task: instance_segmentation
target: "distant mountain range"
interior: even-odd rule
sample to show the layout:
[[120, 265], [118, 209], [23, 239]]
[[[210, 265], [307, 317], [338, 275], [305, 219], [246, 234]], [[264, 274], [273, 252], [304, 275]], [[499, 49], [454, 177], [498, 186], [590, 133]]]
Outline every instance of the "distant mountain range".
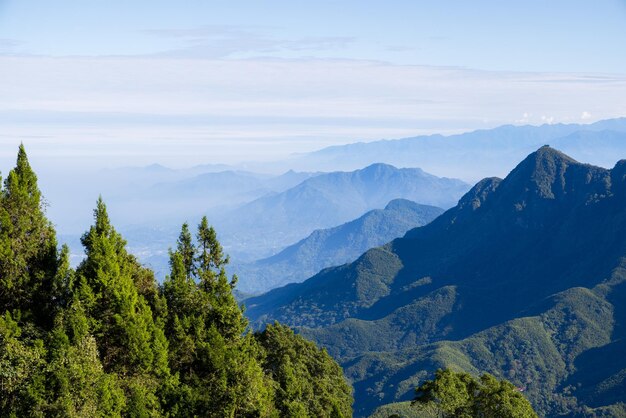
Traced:
[[75, 264], [83, 257], [79, 238], [92, 220], [91, 211], [99, 192], [108, 204], [110, 214], [128, 239], [131, 251], [143, 262], [152, 266], [161, 278], [168, 271], [167, 248], [174, 244], [182, 223], [186, 221], [193, 223], [205, 213], [225, 212], [262, 196], [279, 193], [319, 174], [315, 172], [296, 172], [292, 170], [276, 176], [235, 170], [217, 171], [221, 166], [200, 166], [182, 170], [176, 170], [154, 164], [146, 167], [130, 167], [99, 171], [89, 189], [74, 187], [66, 187], [60, 190], [57, 185], [49, 186], [52, 198], [51, 218], [58, 220], [58, 213], [65, 217], [69, 214], [82, 213], [87, 215], [75, 215], [61, 222], [73, 224], [68, 234], [65, 228], [59, 227], [64, 241], [70, 243]]
[[410, 400], [417, 384], [439, 367], [452, 367], [475, 373], [486, 371], [513, 382], [527, 395], [540, 416], [626, 416], [626, 215], [626, 160], [620, 161], [610, 170], [580, 163], [546, 145], [527, 157], [503, 180], [491, 177], [478, 182], [455, 206], [429, 224], [409, 231], [404, 237], [368, 251], [351, 264], [324, 270], [301, 284], [291, 284], [246, 301], [248, 315], [257, 326], [276, 319], [300, 328], [301, 333], [319, 342], [342, 363], [355, 388], [355, 416], [366, 416], [382, 404]]
[[409, 229], [427, 224], [441, 214], [443, 210], [437, 207], [422, 205], [403, 199], [394, 199], [383, 209], [375, 209], [352, 221], [333, 228], [317, 230], [304, 239], [273, 256], [247, 264], [234, 264], [231, 269], [239, 276], [238, 289], [247, 293], [260, 293], [293, 282], [301, 282], [324, 268], [339, 265], [353, 261], [367, 249], [381, 245], [405, 234]]
[[338, 146], [333, 146], [310, 153], [297, 155], [282, 163], [287, 166], [301, 170], [351, 170], [377, 162], [387, 163], [399, 167], [419, 167], [428, 172], [438, 175], [458, 178], [473, 182], [487, 176], [505, 176], [512, 166], [542, 145], [549, 144], [577, 158], [600, 166], [611, 167], [617, 155], [626, 155], [626, 117], [601, 121], [591, 124], [547, 124], [539, 126], [520, 126], [506, 125], [492, 129], [480, 130], [448, 136], [438, 135], [419, 136], [401, 139], [375, 141], [366, 143], [361, 142]]
[[433, 176], [418, 168], [399, 169], [386, 164], [374, 164], [365, 168], [350, 172], [336, 172], [317, 175], [281, 193], [265, 196], [230, 211], [223, 211], [212, 218], [221, 234], [224, 244], [232, 254], [238, 254], [240, 259], [246, 256], [252, 259], [267, 257], [304, 238], [317, 229], [333, 227], [354, 219], [373, 209], [383, 208], [391, 200], [401, 198], [424, 204], [447, 208], [454, 205], [471, 186], [459, 180]]
[[[125, 224], [138, 224], [149, 220], [155, 224], [175, 222], [179, 223], [218, 208], [222, 212], [267, 195], [282, 192], [321, 173], [289, 171], [281, 175], [275, 176], [235, 170], [208, 172], [180, 178], [183, 174], [175, 170], [170, 170], [169, 176], [163, 173], [155, 177], [158, 181], [152, 180], [143, 172], [123, 187], [110, 190], [108, 194], [110, 203], [114, 208], [113, 214], [125, 217]], [[184, 173], [196, 172], [197, 168], [193, 170], [183, 170]]]
[[243, 171], [230, 171], [224, 171], [203, 173], [190, 178], [174, 181], [157, 183], [143, 191], [146, 196], [154, 198], [161, 198], [165, 195], [175, 199], [199, 198], [203, 197], [207, 199], [213, 198], [216, 202], [219, 199], [227, 199], [228, 203], [233, 202], [230, 198], [251, 193], [260, 196], [270, 193], [278, 193], [295, 186], [299, 183], [322, 173], [288, 171], [281, 175], [273, 176]]

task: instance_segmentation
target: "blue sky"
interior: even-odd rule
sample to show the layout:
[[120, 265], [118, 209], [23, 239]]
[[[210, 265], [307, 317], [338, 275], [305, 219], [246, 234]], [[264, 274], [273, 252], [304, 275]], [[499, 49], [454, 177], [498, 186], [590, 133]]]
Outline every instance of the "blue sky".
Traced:
[[622, 73], [626, 67], [626, 1], [609, 0], [443, 1], [209, 1], [83, 0], [67, 1], [1, 0], [0, 5], [0, 35], [4, 52], [49, 55], [132, 55], [177, 53], [202, 58], [235, 58], [265, 56], [288, 58], [308, 57], [382, 60], [397, 64], [416, 65], [458, 66], [492, 70], [537, 71], [572, 71]]
[[68, 1], [0, 0], [0, 122], [4, 126], [2, 160], [13, 154], [12, 146], [23, 140], [45, 163], [90, 161], [105, 165], [158, 162], [176, 166], [206, 162], [233, 162], [252, 159], [269, 159], [340, 143], [490, 127], [506, 123], [585, 122], [626, 115], [626, 1], [533, 0], [525, 1], [206, 1]]

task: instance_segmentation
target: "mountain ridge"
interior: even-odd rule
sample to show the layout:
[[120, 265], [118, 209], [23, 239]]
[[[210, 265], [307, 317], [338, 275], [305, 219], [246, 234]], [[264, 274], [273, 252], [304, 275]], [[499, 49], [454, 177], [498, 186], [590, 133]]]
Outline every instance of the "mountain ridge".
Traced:
[[271, 256], [248, 264], [233, 265], [232, 269], [241, 279], [239, 283], [240, 290], [250, 293], [264, 291], [292, 282], [300, 282], [326, 267], [344, 264], [353, 260], [369, 248], [383, 244], [394, 238], [401, 236], [408, 230], [427, 223], [443, 213], [443, 209], [432, 206], [423, 205], [404, 199], [393, 199], [382, 209], [375, 209], [367, 212], [358, 218], [332, 228], [315, 230], [309, 236]]
[[262, 197], [244, 205], [226, 214], [219, 215], [213, 220], [228, 238], [223, 239], [230, 252], [246, 249], [251, 241], [263, 235], [265, 242], [264, 246], [252, 259], [264, 258], [306, 237], [316, 229], [323, 229], [336, 226], [356, 218], [370, 210], [384, 207], [388, 202], [396, 198], [403, 198], [427, 205], [450, 207], [469, 189], [469, 185], [459, 180], [434, 176], [418, 168], [405, 168], [399, 169], [387, 164], [373, 164], [365, 168], [349, 172], [335, 172], [317, 175], [283, 192], [269, 196]]
[[351, 264], [322, 271], [301, 284], [278, 289], [247, 301], [249, 317], [259, 325], [275, 319], [284, 320], [327, 348], [344, 366], [347, 374], [355, 383], [357, 404], [363, 404], [357, 415], [365, 415], [381, 404], [410, 399], [412, 387], [437, 367], [457, 367], [471, 372], [489, 371], [528, 388], [527, 392], [540, 415], [553, 416], [565, 411], [575, 415], [590, 407], [618, 408], [607, 401], [626, 381], [620, 378], [620, 362], [606, 364], [605, 379], [615, 378], [606, 390], [597, 385], [580, 395], [564, 389], [569, 378], [577, 386], [576, 361], [582, 353], [617, 342], [624, 335], [626, 288], [626, 234], [619, 233], [626, 230], [626, 162], [620, 161], [610, 170], [581, 163], [545, 145], [524, 159], [504, 179], [490, 178], [480, 181], [453, 207], [429, 224], [415, 229], [383, 246], [369, 250]]
[[543, 144], [551, 144], [568, 153], [592, 162], [597, 165], [608, 166], [614, 162], [614, 156], [626, 153], [626, 118], [617, 118], [596, 122], [592, 124], [546, 124], [538, 126], [530, 125], [504, 125], [489, 129], [482, 129], [451, 135], [436, 134], [394, 139], [389, 139], [332, 146], [308, 153], [291, 156], [291, 166], [301, 169], [311, 168], [329, 170], [338, 169], [353, 169], [377, 161], [388, 163], [400, 167], [418, 166], [427, 171], [438, 175], [442, 174], [474, 182], [485, 176], [506, 174], [506, 169], [510, 167]]

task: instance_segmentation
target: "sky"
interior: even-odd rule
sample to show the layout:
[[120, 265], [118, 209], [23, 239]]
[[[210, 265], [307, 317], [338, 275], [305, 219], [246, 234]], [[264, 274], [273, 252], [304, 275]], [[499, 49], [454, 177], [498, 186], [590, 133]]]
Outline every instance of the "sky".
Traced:
[[173, 167], [277, 159], [330, 145], [434, 133], [453, 133], [508, 124], [587, 123], [626, 114], [626, 0], [426, 1], [236, 1], [0, 0], [0, 167], [5, 173], [14, 159], [17, 146], [21, 141], [40, 167], [105, 167], [159, 163]]

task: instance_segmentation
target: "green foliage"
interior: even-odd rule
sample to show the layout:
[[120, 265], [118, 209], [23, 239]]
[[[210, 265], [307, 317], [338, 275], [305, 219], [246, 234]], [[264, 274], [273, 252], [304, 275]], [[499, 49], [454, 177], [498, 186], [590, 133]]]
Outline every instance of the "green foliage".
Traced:
[[624, 207], [626, 192], [625, 164], [621, 161], [611, 170], [581, 164], [546, 146], [526, 158], [504, 180], [492, 178], [481, 181], [452, 208], [426, 226], [413, 229], [402, 238], [368, 251], [353, 263], [324, 270], [303, 283], [290, 285], [247, 300], [250, 321], [259, 325], [277, 320], [299, 329], [300, 334], [321, 344], [342, 364], [355, 389], [355, 415], [366, 415], [384, 404], [408, 400], [414, 387], [439, 368], [452, 368], [477, 375], [487, 372], [523, 388], [535, 411], [542, 416], [600, 416], [626, 400], [626, 360], [624, 356], [626, 331], [626, 243]]
[[183, 225], [175, 251], [170, 251], [171, 274], [163, 284], [163, 294], [168, 306], [168, 318], [165, 329], [170, 346], [169, 365], [177, 373], [181, 383], [176, 408], [191, 416], [197, 415], [222, 416], [270, 416], [273, 409], [271, 386], [265, 384], [265, 377], [258, 361], [258, 350], [252, 336], [245, 333], [247, 322], [232, 293], [235, 281], [227, 279], [225, 268], [228, 261], [217, 238], [215, 230], [209, 226], [205, 216], [198, 227], [197, 247], [192, 241], [187, 224]]
[[95, 222], [88, 232], [81, 237], [87, 256], [79, 266], [76, 273], [78, 281], [76, 288], [77, 299], [85, 309], [88, 318], [89, 330], [96, 339], [105, 372], [121, 375], [120, 384], [124, 389], [128, 400], [126, 413], [133, 416], [142, 416], [153, 415], [160, 410], [157, 393], [159, 386], [159, 379], [167, 379], [169, 375], [167, 360], [167, 344], [161, 324], [155, 320], [153, 313], [145, 297], [138, 291], [141, 287], [146, 294], [144, 279], [146, 275], [145, 270], [125, 249], [126, 243], [111, 225], [104, 203], [99, 198], [94, 214]]
[[505, 380], [498, 380], [489, 374], [484, 374], [479, 380], [475, 380], [472, 376], [466, 373], [456, 373], [450, 370], [440, 370], [435, 373], [435, 379], [427, 381], [417, 388], [414, 404], [420, 408], [438, 411], [444, 417], [467, 418], [477, 417], [492, 418], [536, 418], [537, 414], [532, 409], [529, 402], [524, 398], [515, 386]]
[[53, 330], [51, 345], [52, 347], [48, 364], [46, 385], [51, 394], [51, 398], [45, 407], [46, 415], [77, 417], [111, 417], [120, 416], [126, 405], [125, 395], [115, 375], [105, 373], [101, 364], [95, 338], [89, 335], [85, 336], [71, 344], [61, 328]]
[[[199, 226], [195, 244], [187, 224], [183, 226], [176, 250], [171, 251], [171, 274], [161, 288], [156, 282], [153, 272], [141, 266], [126, 249], [126, 242], [111, 224], [105, 205], [99, 198], [94, 214], [94, 224], [81, 238], [87, 255], [75, 271], [70, 268], [68, 247], [58, 250], [54, 230], [44, 214], [41, 194], [23, 148], [20, 147], [17, 166], [8, 176], [0, 193], [0, 417], [32, 417], [279, 417], [281, 405], [275, 393], [280, 385], [264, 367], [265, 350], [247, 328], [247, 322], [233, 295], [236, 278], [228, 279], [225, 270], [228, 261], [213, 229], [204, 217]], [[327, 383], [341, 376], [341, 368], [326, 355], [328, 377], [320, 370], [315, 376], [324, 382], [324, 391], [312, 393], [308, 402], [325, 402], [334, 389]], [[286, 390], [294, 391], [299, 383], [294, 381]], [[338, 417], [341, 405], [330, 408]], [[340, 390], [345, 390], [345, 381], [338, 382]]]
[[404, 402], [400, 402], [384, 405], [376, 409], [372, 415], [368, 418], [438, 418], [438, 411], [415, 408], [409, 400]]
[[342, 370], [328, 354], [300, 336], [295, 334], [290, 328], [276, 323], [272, 325], [268, 325], [264, 331], [255, 335], [265, 352], [263, 363], [263, 368], [269, 371], [271, 377], [276, 383], [276, 402], [281, 416], [294, 417], [347, 417], [352, 416], [352, 389], [345, 380]]
[[24, 416], [29, 415], [33, 404], [39, 403], [37, 390], [33, 390], [37, 385], [45, 365], [45, 351], [42, 340], [29, 341], [22, 337], [23, 330], [8, 311], [0, 319], [0, 416]]
[[58, 257], [56, 235], [51, 223], [46, 219], [43, 211], [44, 205], [37, 183], [37, 178], [28, 161], [24, 147], [20, 144], [16, 166], [9, 174], [0, 193], [0, 306], [10, 311], [20, 310], [25, 318], [31, 319], [39, 325], [49, 325], [54, 312], [51, 299], [54, 295], [52, 292], [60, 261]]

